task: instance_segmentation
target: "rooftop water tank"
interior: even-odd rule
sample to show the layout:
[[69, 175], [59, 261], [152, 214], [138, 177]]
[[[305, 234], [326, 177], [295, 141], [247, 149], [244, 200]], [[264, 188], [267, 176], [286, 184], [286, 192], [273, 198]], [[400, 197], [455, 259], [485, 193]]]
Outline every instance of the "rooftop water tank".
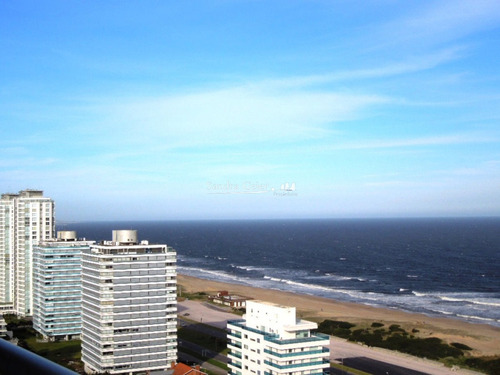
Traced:
[[136, 244], [137, 242], [137, 230], [113, 230], [112, 233], [112, 241], [116, 243], [125, 244]]
[[63, 241], [73, 241], [77, 239], [77, 232], [75, 231], [58, 231], [57, 234], [57, 239]]

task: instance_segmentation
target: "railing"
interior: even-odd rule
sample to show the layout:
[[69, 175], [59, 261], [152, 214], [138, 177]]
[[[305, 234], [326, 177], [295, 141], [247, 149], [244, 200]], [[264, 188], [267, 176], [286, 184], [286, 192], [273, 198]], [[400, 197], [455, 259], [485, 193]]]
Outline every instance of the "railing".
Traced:
[[242, 337], [241, 334], [237, 333], [230, 332], [226, 334], [228, 335], [226, 336], [230, 337], [240, 340], [241, 340]]
[[325, 348], [321, 348], [321, 349], [306, 351], [296, 352], [284, 353], [280, 353], [268, 349], [264, 349], [264, 352], [273, 356], [281, 358], [300, 356], [308, 356], [318, 354], [324, 354], [329, 353], [329, 349]]
[[314, 333], [309, 337], [298, 338], [292, 339], [281, 339], [273, 337], [265, 337], [265, 340], [271, 342], [283, 345], [290, 344], [303, 343], [320, 341], [329, 340], [330, 338], [329, 336], [321, 333]]
[[280, 337], [276, 334], [274, 334], [259, 330], [254, 328], [248, 327], [244, 324], [245, 320], [230, 320], [229, 319], [228, 324], [233, 325], [247, 331], [263, 335], [265, 339], [268, 338], [277, 338]]
[[305, 367], [323, 365], [329, 364], [329, 361], [327, 360], [316, 361], [303, 363], [298, 363], [285, 365], [281, 365], [265, 360], [264, 362], [266, 365], [274, 367], [280, 369], [289, 369]]
[[0, 339], [0, 373], [3, 375], [30, 375], [34, 374], [41, 375], [76, 375], [78, 374], [27, 350], [12, 344], [5, 340]]

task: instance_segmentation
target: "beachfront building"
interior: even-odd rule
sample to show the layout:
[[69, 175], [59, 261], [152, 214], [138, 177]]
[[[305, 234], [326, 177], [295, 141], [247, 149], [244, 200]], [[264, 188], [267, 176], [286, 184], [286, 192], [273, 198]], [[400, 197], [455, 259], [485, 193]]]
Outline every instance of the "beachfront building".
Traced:
[[252, 298], [243, 297], [236, 295], [232, 295], [227, 291], [219, 291], [217, 294], [208, 296], [208, 299], [214, 303], [220, 304], [226, 306], [236, 309], [241, 309], [245, 308], [247, 300]]
[[70, 339], [79, 337], [81, 333], [81, 259], [83, 251], [89, 251], [92, 241], [78, 240], [77, 236], [75, 231], [58, 231], [56, 239], [46, 240], [33, 247], [33, 299], [34, 303], [33, 312], [33, 328], [37, 331], [46, 339], [52, 340], [59, 339]]
[[288, 307], [262, 301], [247, 300], [246, 313], [243, 320], [227, 321], [229, 354], [228, 352], [230, 374], [237, 375], [251, 374], [256, 375], [285, 374], [323, 374], [324, 370], [330, 367], [329, 360], [329, 336], [317, 333], [312, 333], [311, 330], [317, 329], [317, 324], [313, 322], [297, 319], [295, 307]]
[[0, 200], [0, 304], [3, 310], [10, 310], [20, 316], [33, 315], [33, 281], [32, 277], [33, 267], [33, 245], [41, 241], [53, 238], [55, 233], [54, 206], [54, 201], [49, 198], [43, 196], [43, 191], [26, 189], [16, 194], [2, 194]]
[[119, 230], [113, 232], [112, 240], [90, 245], [90, 251], [82, 254], [82, 359], [87, 373], [132, 374], [141, 374], [168, 370], [177, 357], [176, 252], [165, 245], [153, 245], [145, 241], [137, 242], [137, 230]]

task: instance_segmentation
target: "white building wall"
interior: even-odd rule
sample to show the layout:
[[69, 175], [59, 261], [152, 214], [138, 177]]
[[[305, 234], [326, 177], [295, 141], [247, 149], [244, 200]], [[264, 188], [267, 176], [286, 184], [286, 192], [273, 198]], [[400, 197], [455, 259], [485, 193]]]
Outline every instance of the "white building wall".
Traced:
[[109, 242], [105, 244], [91, 246], [90, 253], [83, 253], [82, 264], [82, 359], [87, 373], [100, 372], [108, 372], [112, 374], [127, 374], [168, 369], [171, 363], [177, 359], [177, 327], [176, 288], [176, 252], [165, 245], [133, 244], [121, 244]]
[[284, 331], [283, 327], [288, 326], [293, 326], [296, 322], [296, 311], [295, 307], [290, 307], [269, 303], [263, 303], [260, 301], [254, 301], [250, 300], [247, 302], [246, 313], [246, 326], [270, 333], [277, 334], [283, 338], [292, 338], [292, 336], [288, 337], [288, 333]]
[[0, 288], [4, 291], [0, 296], [0, 302], [13, 302], [15, 313], [22, 316], [33, 314], [33, 282], [32, 278], [33, 266], [33, 245], [43, 240], [53, 238], [55, 233], [54, 210], [54, 203], [50, 198], [44, 197], [42, 191], [34, 190], [24, 190], [16, 194], [3, 194], [0, 200], [0, 229], [0, 268]]
[[247, 315], [241, 320], [228, 322], [228, 334], [229, 362], [230, 374], [239, 375], [253, 374], [258, 375], [283, 374], [322, 374], [329, 366], [329, 336], [311, 333], [311, 329], [317, 328], [316, 323], [295, 319], [295, 308], [259, 301], [247, 301]]
[[2, 195], [0, 202], [0, 304], [13, 303], [14, 287], [13, 277], [14, 273], [14, 242], [15, 244], [14, 229], [14, 199], [7, 195]]

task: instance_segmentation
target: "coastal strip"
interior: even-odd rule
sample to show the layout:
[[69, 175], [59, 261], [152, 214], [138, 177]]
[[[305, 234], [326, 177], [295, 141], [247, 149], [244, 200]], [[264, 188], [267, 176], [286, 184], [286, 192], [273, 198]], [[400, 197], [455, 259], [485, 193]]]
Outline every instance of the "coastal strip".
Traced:
[[341, 302], [330, 299], [314, 296], [228, 283], [203, 279], [185, 275], [178, 274], [178, 283], [183, 291], [188, 293], [201, 292], [212, 294], [218, 291], [226, 290], [231, 293], [250, 298], [268, 301], [289, 306], [296, 307], [298, 317], [320, 322], [326, 319], [346, 321], [362, 326], [368, 326], [374, 322], [380, 322], [387, 325], [396, 324], [409, 331], [416, 330], [419, 337], [437, 337], [449, 343], [462, 343], [474, 349], [471, 354], [478, 356], [487, 356], [500, 355], [500, 328], [485, 324], [476, 324], [456, 319], [434, 317], [392, 309], [381, 308], [348, 302]]

